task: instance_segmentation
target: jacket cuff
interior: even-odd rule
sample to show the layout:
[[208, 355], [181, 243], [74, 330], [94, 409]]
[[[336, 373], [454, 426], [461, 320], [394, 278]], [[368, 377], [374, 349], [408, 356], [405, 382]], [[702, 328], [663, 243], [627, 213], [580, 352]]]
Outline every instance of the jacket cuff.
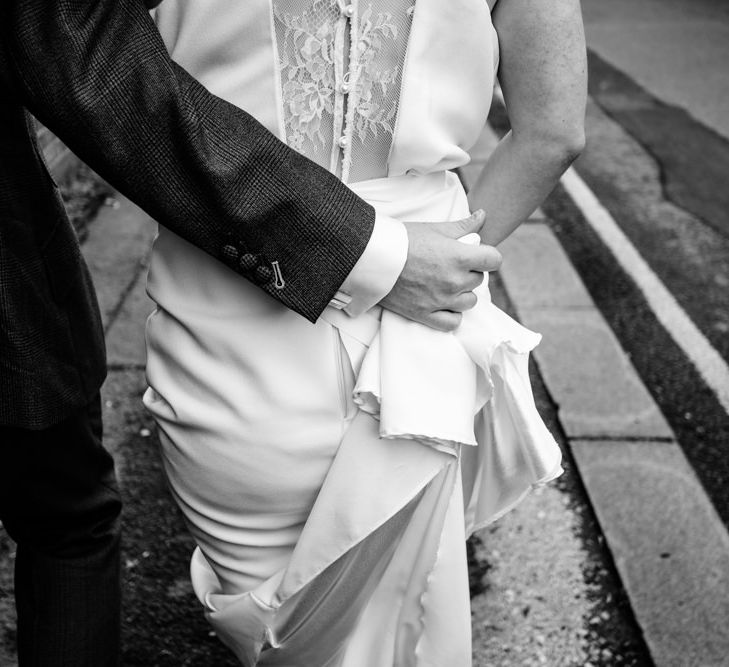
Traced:
[[404, 268], [408, 250], [408, 240], [406, 228], [400, 221], [377, 213], [372, 234], [366, 248], [329, 305], [335, 308], [344, 310], [348, 315], [355, 317], [374, 306], [390, 292]]

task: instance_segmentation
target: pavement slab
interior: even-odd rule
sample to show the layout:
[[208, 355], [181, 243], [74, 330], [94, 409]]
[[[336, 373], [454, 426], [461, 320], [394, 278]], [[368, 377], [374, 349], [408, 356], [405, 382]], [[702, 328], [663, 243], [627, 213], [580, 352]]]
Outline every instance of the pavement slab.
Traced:
[[110, 367], [136, 367], [143, 368], [146, 363], [145, 342], [145, 321], [156, 306], [146, 293], [146, 266], [139, 274], [137, 279], [126, 296], [116, 318], [109, 328], [106, 335], [107, 353], [107, 362]]
[[501, 245], [506, 259], [501, 274], [510, 297], [515, 304], [523, 324], [545, 335], [535, 354], [541, 370], [559, 409], [561, 423], [569, 437], [627, 437], [671, 438], [671, 432], [651, 397], [647, 393], [618, 342], [597, 310], [579, 275], [548, 225], [539, 223], [523, 226]]
[[[558, 309], [594, 308], [594, 304], [579, 276], [549, 226], [544, 223], [524, 224], [501, 244], [500, 248], [504, 256], [504, 264], [500, 272], [507, 281], [510, 298], [519, 305], [519, 310], [547, 308]], [[526, 266], [529, 270], [518, 270]]]
[[726, 624], [729, 613], [729, 536], [680, 448], [674, 443], [607, 441], [572, 441], [571, 447], [589, 496], [611, 549], [617, 567], [656, 664], [665, 667], [694, 665], [708, 667], [726, 665], [729, 652], [729, 635]]
[[534, 223], [520, 227], [502, 246], [506, 260], [499, 273], [523, 324], [544, 335], [534, 354], [551, 395], [557, 404], [562, 427], [569, 438], [618, 438], [673, 439], [673, 434], [664, 417], [643, 384], [617, 339], [594, 304], [581, 279], [552, 231], [546, 224]]
[[118, 195], [109, 199], [107, 205], [102, 208], [94, 222], [89, 228], [88, 237], [82, 247], [83, 254], [93, 277], [105, 329], [112, 323], [128, 292], [137, 283], [140, 274], [146, 266], [149, 251], [156, 232], [156, 224], [123, 196]]
[[[672, 433], [666, 421], [642, 383], [606, 322], [596, 309], [533, 309], [518, 309], [522, 324], [544, 335], [534, 354], [541, 372], [552, 396], [558, 406], [560, 421], [569, 438], [597, 438], [614, 437], [656, 439], [672, 438]], [[509, 290], [509, 281], [506, 275], [505, 282]]]

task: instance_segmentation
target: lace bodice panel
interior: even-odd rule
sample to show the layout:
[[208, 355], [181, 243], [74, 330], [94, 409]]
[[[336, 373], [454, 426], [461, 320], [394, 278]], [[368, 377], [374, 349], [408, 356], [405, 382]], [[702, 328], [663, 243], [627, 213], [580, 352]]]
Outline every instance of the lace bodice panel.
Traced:
[[423, 174], [457, 168], [469, 162], [468, 152], [486, 123], [498, 57], [498, 40], [492, 24], [488, 4], [483, 0], [350, 0], [259, 0], [165, 0], [155, 12], [155, 22], [172, 57], [216, 95], [249, 112], [274, 134], [349, 183], [406, 173]]
[[282, 109], [286, 140], [291, 146], [347, 181], [354, 182], [387, 175], [387, 164], [395, 128], [405, 56], [414, 9], [413, 0], [273, 0], [273, 15], [278, 56]]

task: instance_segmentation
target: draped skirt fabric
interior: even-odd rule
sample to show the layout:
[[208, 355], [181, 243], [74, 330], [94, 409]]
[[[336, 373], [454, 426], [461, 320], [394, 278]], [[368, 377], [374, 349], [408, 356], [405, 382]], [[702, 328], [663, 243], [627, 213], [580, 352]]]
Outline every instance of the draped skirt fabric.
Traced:
[[[178, 237], [160, 229], [150, 272], [149, 292], [160, 305], [148, 322], [148, 381], [145, 403], [159, 423], [163, 459], [172, 491], [197, 542], [191, 565], [193, 586], [215, 631], [245, 665], [301, 667], [466, 667], [471, 664], [470, 611], [465, 550], [466, 524], [483, 523], [508, 509], [531, 486], [559, 473], [554, 452], [535, 465], [528, 443], [518, 455], [503, 456], [496, 448], [479, 453], [477, 444], [444, 446], [406, 434], [383, 433], [383, 424], [355, 404], [357, 379], [382, 319], [378, 308], [354, 320], [329, 308], [314, 326], [239, 279]], [[433, 221], [462, 218], [469, 213], [465, 195], [454, 174], [442, 173], [384, 179], [351, 185], [381, 213], [403, 220]], [[506, 411], [513, 410], [529, 430], [536, 414], [518, 407], [531, 399], [525, 365], [511, 393], [502, 391], [505, 375], [490, 384]], [[493, 411], [479, 413], [476, 429], [491, 435], [509, 432], [478, 421], [495, 417]], [[483, 472], [486, 465], [509, 481], [507, 493], [493, 473]]]

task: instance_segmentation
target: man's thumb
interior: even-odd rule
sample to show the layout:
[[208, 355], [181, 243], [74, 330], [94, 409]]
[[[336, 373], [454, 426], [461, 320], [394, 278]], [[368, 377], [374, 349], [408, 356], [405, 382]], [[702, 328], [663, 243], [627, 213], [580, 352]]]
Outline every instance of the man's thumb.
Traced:
[[469, 217], [453, 221], [439, 223], [439, 231], [445, 235], [451, 238], [457, 239], [470, 233], [475, 233], [479, 232], [483, 225], [485, 220], [485, 213], [481, 208], [472, 213]]

